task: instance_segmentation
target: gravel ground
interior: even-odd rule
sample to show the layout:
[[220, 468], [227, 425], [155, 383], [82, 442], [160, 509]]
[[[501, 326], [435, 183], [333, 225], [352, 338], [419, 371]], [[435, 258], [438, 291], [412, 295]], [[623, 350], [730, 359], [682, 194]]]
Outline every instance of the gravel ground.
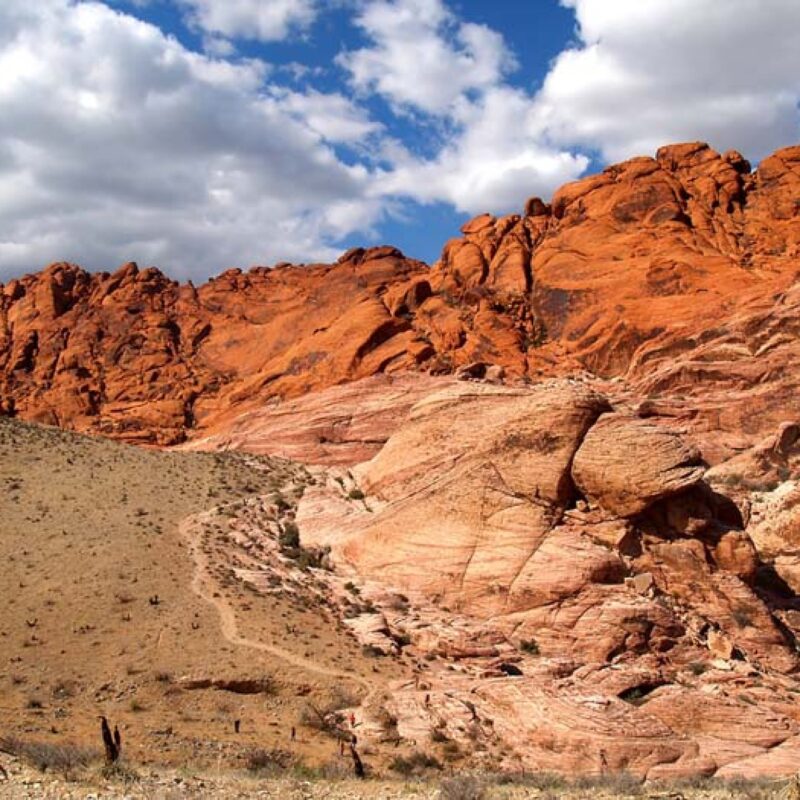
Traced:
[[540, 787], [488, 784], [466, 777], [451, 777], [436, 781], [408, 780], [325, 780], [288, 776], [259, 778], [241, 773], [190, 773], [184, 770], [139, 770], [132, 782], [124, 782], [124, 772], [112, 780], [105, 780], [98, 769], [89, 770], [71, 780], [39, 772], [16, 759], [3, 756], [1, 763], [8, 773], [7, 779], [0, 778], [0, 798], [11, 800], [180, 800], [186, 798], [211, 798], [223, 800], [237, 800], [241, 798], [279, 798], [283, 800], [473, 800], [558, 800], [620, 800], [624, 798], [646, 798], [650, 800], [800, 800], [800, 780], [789, 786], [786, 782], [766, 780], [735, 785], [698, 788], [675, 787], [667, 788], [627, 786], [625, 780], [581, 788], [563, 788], [554, 784]]

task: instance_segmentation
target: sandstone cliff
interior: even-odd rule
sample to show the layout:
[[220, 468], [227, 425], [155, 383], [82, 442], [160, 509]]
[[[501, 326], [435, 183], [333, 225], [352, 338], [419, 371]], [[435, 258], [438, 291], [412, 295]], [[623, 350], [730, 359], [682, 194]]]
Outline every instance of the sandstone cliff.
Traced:
[[[655, 158], [637, 158], [560, 189], [549, 204], [532, 197], [521, 215], [473, 218], [431, 268], [388, 247], [348, 251], [336, 264], [231, 270], [199, 287], [175, 284], [157, 270], [128, 265], [109, 275], [59, 263], [0, 288], [0, 412], [140, 443], [280, 455], [311, 466], [291, 531], [333, 571], [316, 570], [309, 584], [331, 582], [341, 601], [343, 621], [364, 646], [413, 663], [414, 680], [374, 689], [355, 709], [360, 740], [377, 747], [388, 733], [421, 746], [447, 742], [494, 765], [574, 772], [627, 771], [648, 776], [792, 774], [800, 747], [800, 714], [796, 704], [800, 623], [800, 403], [797, 399], [800, 320], [800, 146], [779, 151], [752, 170], [741, 156], [690, 143], [662, 148]], [[226, 541], [242, 548], [238, 577], [270, 591], [263, 554], [275, 551], [282, 586], [286, 561], [248, 505]]]
[[430, 269], [389, 247], [349, 251], [336, 264], [231, 270], [199, 287], [177, 284], [153, 268], [141, 270], [131, 263], [112, 273], [89, 274], [74, 265], [56, 264], [0, 288], [0, 408], [21, 417], [140, 442], [168, 444], [223, 429], [231, 417], [272, 397], [289, 397], [375, 374], [415, 370], [444, 374], [476, 361], [501, 365], [509, 376], [538, 377], [586, 372], [603, 379], [625, 378], [627, 387], [654, 412], [693, 420], [695, 427], [726, 434], [716, 441], [720, 455], [729, 455], [743, 433], [751, 439], [774, 429], [789, 408], [797, 410], [796, 376], [782, 367], [795, 361], [799, 294], [795, 285], [800, 247], [800, 147], [787, 148], [762, 161], [755, 173], [737, 152], [720, 155], [701, 143], [663, 147], [654, 158], [636, 158], [558, 190], [549, 205], [532, 197], [521, 216], [480, 216], [463, 226], [463, 236], [446, 244], [440, 260]]

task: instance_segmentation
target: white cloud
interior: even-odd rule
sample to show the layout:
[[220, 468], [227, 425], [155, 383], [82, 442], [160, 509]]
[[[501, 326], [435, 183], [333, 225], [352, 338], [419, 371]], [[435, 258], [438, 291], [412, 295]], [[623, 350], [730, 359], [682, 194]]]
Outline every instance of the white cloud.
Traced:
[[723, 150], [733, 146], [755, 159], [798, 138], [800, 87], [800, 3], [793, 0], [631, 0], [561, 0], [575, 10], [581, 45], [560, 53], [535, 101], [540, 126], [552, 139], [564, 145], [598, 149], [610, 161], [650, 152], [666, 142], [702, 139]]
[[111, 268], [128, 259], [159, 264], [177, 275], [201, 277], [227, 266], [287, 260], [330, 259], [340, 251], [332, 243], [344, 235], [370, 227], [382, 210], [379, 201], [366, 198], [370, 175], [363, 166], [344, 164], [323, 139], [354, 142], [374, 129], [367, 116], [339, 95], [274, 91], [264, 85], [266, 66], [257, 61], [230, 63], [190, 52], [154, 27], [97, 3], [70, 4], [67, 0], [2, 0], [0, 16], [0, 277], [40, 268], [47, 260], [70, 259], [92, 268]]
[[589, 159], [551, 146], [541, 139], [533, 118], [531, 99], [525, 92], [508, 87], [499, 86], [488, 90], [478, 100], [462, 105], [458, 113], [459, 133], [431, 159], [397, 156], [395, 170], [382, 177], [382, 190], [389, 195], [403, 195], [422, 202], [445, 201], [464, 213], [476, 214], [489, 210], [498, 213], [520, 210], [525, 198], [533, 194], [548, 196], [556, 187], [581, 175]]
[[297, 92], [282, 88], [275, 88], [272, 93], [279, 100], [284, 111], [295, 116], [325, 140], [336, 143], [357, 143], [381, 129], [381, 125], [371, 119], [366, 111], [354, 105], [349, 99], [338, 93], [323, 93], [310, 89], [305, 92]]
[[341, 54], [336, 61], [350, 73], [352, 84], [361, 91], [373, 91], [385, 96], [398, 110], [407, 107], [438, 115], [448, 114], [454, 104], [469, 90], [482, 90], [498, 83], [515, 62], [499, 34], [484, 25], [461, 22], [450, 12], [441, 0], [374, 0], [364, 6], [355, 21], [371, 41], [370, 46]]
[[532, 98], [522, 90], [507, 86], [506, 75], [516, 67], [516, 59], [501, 35], [485, 26], [461, 21], [439, 0], [372, 0], [363, 6], [356, 22], [370, 40], [367, 47], [341, 54], [337, 62], [349, 72], [352, 84], [360, 91], [374, 91], [386, 98], [400, 115], [413, 111], [416, 121], [427, 120], [431, 133], [440, 135], [441, 145], [433, 157], [416, 156], [396, 142], [384, 142], [384, 149], [394, 166], [376, 180], [377, 191], [385, 196], [399, 196], [422, 202], [446, 201], [462, 212], [475, 213], [489, 209], [496, 212], [518, 210], [528, 194], [548, 194], [559, 185], [580, 175], [589, 160], [554, 147], [545, 142], [532, 114]]
[[318, 10], [316, 0], [179, 0], [180, 4], [186, 8], [190, 22], [205, 31], [227, 37], [238, 37], [251, 40], [276, 41], [284, 39], [294, 31], [307, 29], [315, 19]]
[[381, 191], [423, 202], [444, 201], [470, 213], [489, 209], [498, 213], [518, 209], [527, 194], [547, 195], [561, 183], [578, 177], [589, 161], [581, 152], [599, 152], [606, 161], [653, 153], [664, 143], [701, 139], [721, 150], [734, 147], [754, 159], [799, 138], [800, 2], [788, 0], [561, 0], [576, 12], [579, 43], [558, 55], [537, 94], [509, 85], [506, 72], [512, 60], [503, 39], [488, 29], [459, 22], [439, 0], [370, 0], [358, 20], [371, 42], [369, 47], [341, 57], [356, 87], [375, 90], [401, 109], [411, 108], [432, 120], [444, 119], [446, 135], [437, 153], [428, 159], [400, 150], [394, 156], [395, 168], [381, 177]]
[[422, 202], [444, 201], [467, 213], [486, 210], [503, 211], [518, 208], [528, 193], [550, 191], [559, 183], [579, 175], [587, 160], [554, 150], [532, 136], [524, 120], [530, 111], [530, 98], [523, 92], [504, 85], [505, 76], [517, 65], [502, 36], [486, 26], [460, 21], [441, 0], [372, 0], [364, 5], [355, 21], [369, 39], [366, 47], [341, 54], [336, 61], [349, 72], [352, 85], [361, 92], [375, 92], [384, 97], [401, 116], [413, 111], [417, 120], [428, 118], [429, 129], [441, 136], [441, 145], [434, 157], [417, 157], [398, 141], [383, 141], [382, 154], [393, 166], [376, 178], [371, 191], [384, 197], [403, 197]]

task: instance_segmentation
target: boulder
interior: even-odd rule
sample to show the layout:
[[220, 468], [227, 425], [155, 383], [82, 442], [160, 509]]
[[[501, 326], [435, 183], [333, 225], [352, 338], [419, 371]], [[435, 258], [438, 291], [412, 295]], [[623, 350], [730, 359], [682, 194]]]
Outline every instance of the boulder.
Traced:
[[701, 481], [705, 471], [699, 451], [673, 432], [644, 419], [618, 414], [605, 414], [589, 431], [577, 451], [572, 466], [572, 477], [583, 494], [612, 514], [622, 517], [631, 517], [640, 513], [657, 501], [679, 493]]

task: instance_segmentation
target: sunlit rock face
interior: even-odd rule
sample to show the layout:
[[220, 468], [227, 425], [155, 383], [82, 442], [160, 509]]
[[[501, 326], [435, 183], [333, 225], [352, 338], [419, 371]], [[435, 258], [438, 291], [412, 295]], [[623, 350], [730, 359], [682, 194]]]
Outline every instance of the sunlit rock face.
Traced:
[[234, 417], [273, 398], [291, 398], [372, 375], [414, 371], [445, 375], [476, 362], [501, 367], [508, 378], [590, 374], [607, 379], [622, 378], [653, 413], [688, 415], [718, 435], [707, 437], [703, 455], [717, 461], [783, 423], [787, 407], [797, 411], [796, 372], [783, 366], [797, 362], [798, 291], [794, 285], [800, 248], [800, 147], [786, 148], [763, 160], [754, 173], [735, 151], [721, 155], [701, 143], [664, 146], [654, 158], [636, 158], [557, 190], [550, 205], [531, 197], [522, 215], [477, 217], [463, 227], [463, 237], [449, 241], [432, 269], [389, 247], [349, 250], [335, 264], [230, 270], [200, 287], [175, 284], [155, 269], [128, 264], [113, 273], [88, 274], [74, 265], [57, 264], [8, 284], [0, 290], [0, 409], [27, 418], [140, 442], [167, 444], [224, 431]]

